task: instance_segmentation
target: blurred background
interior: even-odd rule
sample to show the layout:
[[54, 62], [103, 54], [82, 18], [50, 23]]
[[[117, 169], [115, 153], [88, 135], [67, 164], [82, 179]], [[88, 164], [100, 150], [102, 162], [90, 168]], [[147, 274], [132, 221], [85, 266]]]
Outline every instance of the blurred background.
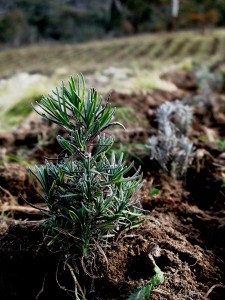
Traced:
[[136, 0], [107, 0], [103, 1], [93, 0], [49, 0], [45, 1], [37, 0], [1, 0], [0, 39], [2, 46], [6, 45], [17, 46], [43, 42], [81, 42], [92, 40], [136, 34], [146, 32], [156, 32], [175, 29], [195, 29], [220, 27], [225, 25], [225, 4], [223, 0], [206, 0], [202, 1], [192, 0], [152, 0], [148, 1]]
[[95, 86], [103, 95], [113, 90], [126, 93], [145, 91], [157, 89], [172, 91], [176, 88], [173, 83], [163, 79], [161, 75], [166, 72], [179, 69], [189, 71], [198, 65], [211, 66], [225, 59], [225, 0], [206, 0], [202, 1], [194, 0], [107, 0], [103, 1], [93, 0], [0, 0], [0, 130], [6, 130], [20, 123], [31, 111], [31, 102], [39, 101], [42, 95], [48, 93], [63, 80], [67, 80], [68, 76], [83, 72], [88, 86]]

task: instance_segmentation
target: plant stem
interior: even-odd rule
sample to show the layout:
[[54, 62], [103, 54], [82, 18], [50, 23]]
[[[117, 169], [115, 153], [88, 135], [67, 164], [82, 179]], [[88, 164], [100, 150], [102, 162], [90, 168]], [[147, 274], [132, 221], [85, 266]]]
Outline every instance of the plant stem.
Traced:
[[[75, 298], [76, 300], [80, 300], [78, 293], [78, 291], [79, 290], [80, 293], [83, 300], [87, 300], [83, 291], [77, 279], [73, 269], [70, 264], [66, 262], [66, 264], [73, 278], [75, 285]], [[77, 287], [78, 289], [77, 291]]]

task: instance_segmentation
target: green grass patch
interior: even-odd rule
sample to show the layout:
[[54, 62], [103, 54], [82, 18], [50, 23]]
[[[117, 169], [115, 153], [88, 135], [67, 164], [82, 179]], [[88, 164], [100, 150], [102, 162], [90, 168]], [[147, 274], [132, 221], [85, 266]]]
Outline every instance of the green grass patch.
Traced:
[[144, 117], [140, 117], [140, 114], [135, 111], [134, 108], [125, 106], [127, 107], [117, 107], [116, 114], [116, 120], [121, 123], [124, 124], [125, 128], [133, 128], [136, 126], [140, 127], [145, 127], [147, 126], [147, 122]]
[[31, 96], [26, 96], [19, 101], [20, 102], [16, 104], [7, 111], [5, 115], [7, 117], [14, 117], [18, 116], [21, 117], [28, 116], [31, 112], [32, 110], [31, 103], [33, 104], [37, 102], [40, 102], [42, 96], [43, 95], [38, 93]]
[[40, 101], [43, 94], [39, 91], [32, 90], [29, 93], [19, 100], [18, 100], [4, 112], [0, 115], [0, 121], [1, 129], [6, 130], [10, 129], [11, 127], [16, 126], [22, 123], [26, 117], [28, 117], [32, 111], [32, 108], [31, 103], [41, 102]]

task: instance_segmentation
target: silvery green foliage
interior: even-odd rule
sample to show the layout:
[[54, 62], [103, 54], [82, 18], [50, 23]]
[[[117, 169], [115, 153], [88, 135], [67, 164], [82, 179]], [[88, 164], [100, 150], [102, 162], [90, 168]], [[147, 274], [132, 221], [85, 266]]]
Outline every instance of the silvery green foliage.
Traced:
[[178, 100], [174, 101], [176, 102], [166, 102], [160, 106], [158, 110], [157, 111], [157, 117], [159, 124], [159, 130], [163, 133], [167, 134], [167, 132], [172, 125], [169, 124], [173, 123], [180, 131], [180, 132], [186, 135], [189, 131], [191, 128], [192, 121], [193, 117], [193, 108], [188, 105], [185, 105]]
[[[192, 162], [193, 158], [193, 145], [187, 137], [182, 133], [186, 133], [190, 128], [192, 117], [192, 110], [188, 106], [184, 105], [178, 101], [174, 103], [169, 103], [167, 102], [159, 107], [157, 113], [158, 125], [159, 123], [158, 135], [150, 137], [148, 141], [147, 146], [151, 153], [151, 159], [155, 159], [160, 165], [163, 170], [175, 177], [184, 175], [187, 169]], [[182, 118], [180, 121], [178, 117]]]
[[86, 96], [83, 77], [78, 76], [76, 82], [72, 77], [69, 83], [69, 90], [62, 84], [60, 92], [57, 88], [53, 94], [42, 98], [41, 103], [34, 107], [35, 111], [45, 118], [63, 127], [68, 133], [67, 137], [58, 136], [57, 141], [63, 149], [55, 163], [46, 160], [45, 166], [36, 167], [32, 173], [39, 181], [43, 190], [41, 194], [49, 210], [46, 214], [45, 226], [47, 227], [52, 238], [50, 244], [57, 244], [67, 257], [83, 257], [87, 263], [95, 256], [95, 252], [108, 245], [108, 239], [116, 236], [121, 232], [139, 225], [141, 212], [136, 201], [133, 197], [140, 187], [141, 183], [140, 169], [132, 176], [125, 176], [132, 168], [133, 164], [127, 166], [122, 153], [117, 160], [113, 152], [110, 158], [108, 153], [114, 142], [113, 136], [106, 137], [103, 131], [111, 126], [122, 124], [112, 121], [116, 110], [111, 107], [108, 100], [104, 103], [95, 90], [90, 88]]
[[213, 107], [216, 103], [216, 99], [214, 91], [221, 91], [223, 87], [223, 78], [222, 74], [218, 73], [214, 73], [210, 71], [208, 67], [206, 65], [204, 66], [200, 65], [202, 66], [197, 66], [194, 71], [194, 73], [198, 83], [198, 92], [200, 92], [196, 95], [188, 95], [183, 99], [183, 103], [190, 106], [195, 107], [201, 108], [212, 111]]
[[202, 108], [211, 106], [211, 97], [205, 96], [204, 94], [201, 94], [197, 95], [189, 95], [185, 96], [182, 100], [184, 104], [193, 107], [197, 107]]
[[218, 73], [213, 73], [209, 68], [207, 65], [202, 65], [200, 66], [196, 66], [194, 73], [198, 82], [198, 89], [204, 91], [206, 95], [207, 94], [212, 92], [212, 90], [221, 90], [223, 83], [223, 78], [222, 74]]

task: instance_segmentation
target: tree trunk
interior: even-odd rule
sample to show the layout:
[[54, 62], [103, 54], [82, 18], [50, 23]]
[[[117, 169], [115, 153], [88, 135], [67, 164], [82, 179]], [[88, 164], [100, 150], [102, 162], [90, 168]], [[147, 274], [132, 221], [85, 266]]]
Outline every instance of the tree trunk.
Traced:
[[171, 5], [171, 28], [172, 30], [176, 30], [177, 28], [177, 23], [179, 12], [179, 0], [172, 0]]

